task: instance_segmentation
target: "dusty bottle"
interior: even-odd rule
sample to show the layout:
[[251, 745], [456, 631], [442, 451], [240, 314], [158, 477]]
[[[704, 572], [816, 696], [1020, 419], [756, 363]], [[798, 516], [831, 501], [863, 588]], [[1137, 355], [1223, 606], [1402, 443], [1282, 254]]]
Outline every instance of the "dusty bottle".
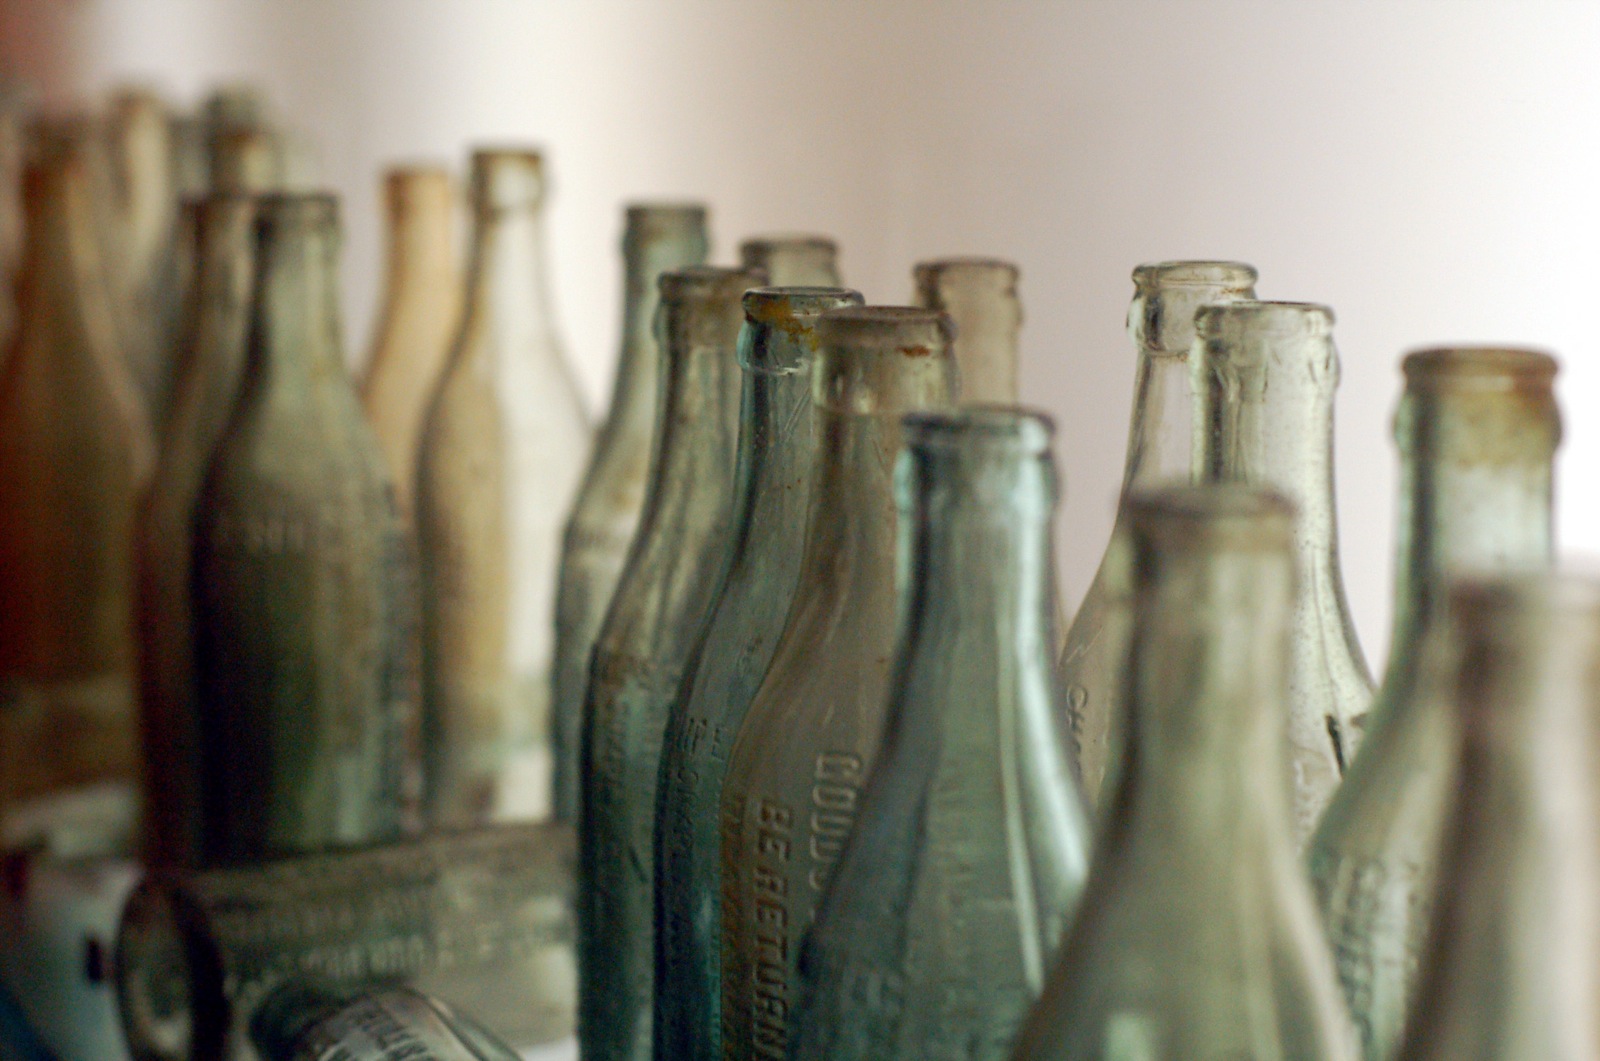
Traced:
[[682, 694], [668, 719], [659, 782], [656, 829], [655, 1054], [660, 1057], [720, 1061], [720, 838], [718, 822], [723, 775], [732, 743], [771, 660], [796, 588], [817, 447], [811, 392], [817, 318], [828, 309], [862, 303], [860, 294], [840, 288], [768, 287], [744, 293], [745, 325], [739, 340], [739, 362], [744, 372], [731, 525], [730, 565], [722, 591], [687, 666]]
[[196, 505], [210, 462], [237, 397], [243, 368], [253, 272], [253, 204], [246, 196], [212, 196], [196, 205], [197, 276], [189, 298], [177, 361], [177, 384], [152, 481], [136, 513], [134, 542], [139, 650], [139, 683], [144, 762], [143, 783], [147, 859], [155, 865], [193, 866], [200, 860], [201, 812], [200, 722], [192, 608], [193, 529]]
[[450, 1006], [409, 987], [384, 984], [362, 989], [331, 989], [315, 983], [300, 981], [280, 987], [263, 1005], [251, 1023], [251, 1040], [261, 1061], [326, 1061], [333, 1058], [366, 1061], [519, 1061], [520, 1055], [473, 1020]]
[[449, 172], [438, 168], [393, 168], [385, 175], [384, 190], [388, 230], [387, 275], [362, 390], [363, 404], [386, 459], [403, 513], [412, 511], [418, 442], [428, 404], [447, 360], [458, 319], [461, 294], [455, 239], [456, 189]]
[[219, 441], [196, 507], [193, 580], [202, 764], [202, 857], [207, 864], [235, 863], [391, 839], [400, 832], [416, 741], [416, 575], [381, 458], [344, 370], [336, 295], [337, 203], [326, 195], [269, 195], [256, 199], [255, 267], [244, 373], [235, 410]]
[[659, 418], [648, 491], [637, 535], [595, 649], [584, 719], [582, 790], [580, 805], [580, 1050], [587, 1061], [642, 1061], [651, 1055], [654, 887], [653, 854], [658, 778], [666, 721], [678, 700], [690, 654], [704, 625], [728, 564], [741, 378], [736, 350], [742, 319], [741, 296], [764, 280], [757, 271], [698, 266], [662, 274], [658, 335], [666, 351]]
[[662, 359], [653, 330], [659, 300], [658, 277], [666, 271], [703, 263], [707, 252], [706, 213], [704, 206], [651, 204], [628, 207], [624, 239], [624, 301], [621, 349], [609, 413], [598, 434], [588, 468], [565, 528], [556, 614], [551, 733], [554, 757], [553, 808], [556, 820], [577, 821], [580, 737], [592, 652], [637, 527], [647, 483]]
[[1133, 273], [1135, 292], [1128, 314], [1128, 332], [1138, 353], [1134, 398], [1124, 476], [1113, 530], [1102, 562], [1068, 630], [1060, 670], [1068, 698], [1068, 718], [1084, 789], [1092, 805], [1098, 807], [1120, 760], [1118, 733], [1125, 708], [1119, 700], [1129, 637], [1130, 588], [1125, 545], [1127, 510], [1135, 493], [1166, 483], [1191, 478], [1193, 401], [1189, 365], [1196, 309], [1206, 304], [1254, 298], [1255, 268], [1231, 262], [1181, 261], [1138, 266]]
[[262, 129], [240, 128], [218, 133], [211, 143], [210, 186], [213, 194], [282, 191], [285, 183], [283, 162], [278, 144], [270, 132]]
[[1552, 385], [1557, 365], [1549, 356], [1530, 350], [1432, 349], [1408, 355], [1403, 364], [1406, 384], [1394, 423], [1401, 460], [1395, 615], [1388, 667], [1371, 709], [1367, 740], [1316, 829], [1308, 851], [1314, 885], [1365, 1054], [1372, 1061], [1390, 1058], [1409, 1010], [1429, 918], [1441, 833], [1463, 787], [1455, 769], [1453, 717], [1443, 669], [1434, 660], [1445, 586], [1454, 574], [1531, 571], [1547, 568], [1552, 558], [1553, 459], [1561, 431]]
[[909, 415], [897, 474], [901, 568], [907, 580], [883, 745], [861, 798], [858, 816], [801, 956], [801, 1003], [790, 1058], [874, 1061], [950, 1056], [1005, 1061], [1018, 1027], [1041, 990], [1087, 874], [1091, 829], [1061, 734], [1063, 696], [1054, 673], [1057, 617], [1052, 537], [1056, 490], [1049, 420], [1013, 409], [988, 405], [956, 413]]
[[127, 333], [127, 357], [157, 433], [163, 431], [174, 380], [173, 354], [179, 318], [175, 241], [179, 202], [175, 188], [173, 131], [165, 103], [148, 90], [129, 89], [119, 93], [113, 102], [109, 125], [110, 158], [116, 194], [114, 213], [120, 232], [121, 257], [114, 275]]
[[561, 531], [591, 440], [577, 388], [558, 343], [543, 277], [543, 165], [536, 152], [478, 151], [472, 162], [473, 245], [459, 330], [425, 418], [417, 456], [415, 516], [422, 563], [423, 640], [427, 810], [431, 825], [456, 827], [493, 820], [533, 819], [548, 815], [551, 786], [548, 724], [554, 611]]
[[1222, 1058], [1262, 1061], [1335, 1061], [1352, 1057], [1348, 1022], [1293, 837], [1285, 743], [1292, 601], [1296, 578], [1292, 506], [1275, 495], [1239, 485], [1164, 488], [1129, 500], [1125, 523], [1135, 614], [1130, 648], [1123, 764], [1108, 795], [1080, 916], [1069, 931], [1044, 994], [1023, 1027], [1014, 1056], [1021, 1061], [1049, 1059]]
[[955, 324], [955, 351], [963, 403], [1015, 403], [1018, 395], [1019, 339], [1023, 316], [1017, 289], [1020, 269], [1011, 262], [981, 258], [949, 258], [918, 263], [913, 272], [917, 304], [947, 313]]
[[1237, 481], [1276, 489], [1295, 504], [1298, 516], [1295, 544], [1299, 587], [1290, 634], [1289, 738], [1295, 836], [1304, 845], [1359, 743], [1372, 693], [1372, 682], [1349, 616], [1339, 563], [1333, 477], [1333, 403], [1340, 367], [1331, 335], [1334, 315], [1327, 307], [1297, 303], [1241, 301], [1202, 308], [1195, 317], [1196, 343], [1191, 365], [1195, 398], [1194, 468], [1197, 482]]
[[773, 658], [729, 754], [721, 802], [723, 1055], [731, 1061], [786, 1055], [798, 998], [797, 967], [800, 946], [848, 833], [882, 733], [888, 695], [896, 609], [893, 463], [901, 445], [901, 415], [952, 404], [955, 376], [949, 318], [926, 309], [870, 306], [831, 310], [819, 319], [812, 382], [819, 449], [796, 594]]
[[761, 270], [768, 278], [768, 283], [774, 287], [837, 287], [840, 282], [836, 264], [837, 248], [835, 242], [825, 237], [802, 235], [776, 235], [750, 238], [742, 242], [739, 249], [741, 262], [745, 267]]
[[130, 549], [135, 500], [149, 475], [153, 448], [147, 421], [118, 343], [110, 283], [95, 235], [87, 140], [65, 134], [43, 147], [23, 178], [27, 238], [16, 290], [20, 317], [0, 370], [0, 813], [15, 810], [18, 802], [91, 782], [133, 783], [137, 760], [132, 623], [133, 577]]
[[289, 979], [313, 975], [330, 984], [356, 986], [376, 981], [401, 981], [482, 1016], [492, 1030], [520, 1048], [570, 1036], [575, 1009], [572, 890], [575, 848], [571, 826], [533, 823], [436, 834], [389, 845], [193, 874], [155, 873], [143, 879], [128, 899], [116, 940], [115, 985], [124, 1032], [134, 1056], [149, 1061], [220, 1061], [237, 1055], [252, 1017], [271, 990]]
[[1439, 888], [1414, 1011], [1394, 1056], [1404, 1061], [1480, 1059], [1515, 1061], [1581, 1061], [1600, 1055], [1600, 1032], [1593, 1003], [1600, 985], [1600, 942], [1593, 910], [1600, 885], [1600, 787], [1595, 769], [1600, 742], [1600, 584], [1591, 577], [1522, 575], [1459, 584], [1449, 595], [1448, 694], [1457, 725], [1455, 774], [1464, 780], [1462, 796], [1449, 816], [1439, 863]]

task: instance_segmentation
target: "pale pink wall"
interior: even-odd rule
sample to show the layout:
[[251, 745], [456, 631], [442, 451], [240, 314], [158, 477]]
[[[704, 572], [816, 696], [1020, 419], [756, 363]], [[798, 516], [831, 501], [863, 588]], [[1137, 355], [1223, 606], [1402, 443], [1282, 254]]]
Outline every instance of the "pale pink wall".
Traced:
[[1345, 568], [1369, 656], [1384, 656], [1393, 479], [1389, 425], [1399, 352], [1417, 343], [1464, 339], [1540, 342], [1563, 354], [1568, 433], [1562, 529], [1568, 545], [1600, 547], [1600, 497], [1585, 481], [1600, 472], [1600, 346], [1592, 324], [1600, 281], [1600, 5], [1536, 1], [1066, 0], [683, 0], [98, 0], [0, 0], [0, 57], [40, 64], [40, 34], [72, 39], [43, 70], [58, 95], [133, 75], [153, 76], [188, 98], [212, 77], [256, 76], [321, 143], [325, 177], [347, 197], [349, 340], [354, 358], [366, 340], [378, 247], [375, 168], [391, 157], [459, 157], [470, 139], [533, 138], [549, 146], [554, 171], [553, 260], [565, 331], [593, 397], [602, 395], [616, 332], [618, 206], [628, 197], [700, 195], [713, 203], [720, 254], [753, 229], [814, 228], [840, 237], [848, 279], [876, 301], [903, 300], [914, 258], [957, 251], [1007, 255], [1022, 263], [1027, 304], [1026, 397], [1057, 414], [1069, 498], [1062, 527], [1068, 604], [1081, 592], [1103, 545], [1121, 465], [1132, 367], [1122, 328], [1131, 265], [1178, 256], [1239, 256], [1260, 266], [1264, 296], [1324, 300], [1337, 308], [1345, 371], [1338, 446]]

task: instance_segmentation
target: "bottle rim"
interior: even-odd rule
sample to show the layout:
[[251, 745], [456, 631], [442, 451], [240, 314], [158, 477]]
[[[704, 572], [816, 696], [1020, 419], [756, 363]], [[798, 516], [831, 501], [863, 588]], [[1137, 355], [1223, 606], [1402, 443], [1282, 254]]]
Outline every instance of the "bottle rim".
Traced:
[[1002, 449], [1027, 455], [1040, 456], [1050, 455], [1055, 435], [1054, 420], [1043, 411], [1019, 405], [991, 404], [974, 404], [948, 409], [916, 411], [902, 417], [905, 445], [920, 449], [946, 449], [979, 446], [989, 449]]
[[1551, 383], [1559, 370], [1559, 362], [1553, 355], [1538, 348], [1490, 345], [1459, 345], [1419, 348], [1406, 353], [1401, 364], [1402, 372], [1409, 386], [1444, 384], [1494, 384], [1516, 382]]
[[1265, 549], [1291, 549], [1296, 514], [1294, 503], [1276, 491], [1240, 483], [1211, 483], [1197, 485], [1177, 484], [1134, 494], [1128, 500], [1130, 521], [1137, 534], [1179, 544], [1225, 540], [1233, 544]]
[[1168, 286], [1206, 286], [1227, 289], [1251, 289], [1258, 280], [1258, 270], [1248, 263], [1226, 260], [1197, 259], [1193, 260], [1172, 260], [1140, 264], [1132, 271], [1132, 279], [1137, 288], [1146, 291]]
[[1319, 337], [1331, 335], [1335, 319], [1334, 311], [1328, 306], [1320, 303], [1292, 301], [1238, 300], [1205, 305], [1195, 313], [1195, 331], [1198, 337], [1212, 338], [1234, 328], [1246, 327], [1258, 333]]

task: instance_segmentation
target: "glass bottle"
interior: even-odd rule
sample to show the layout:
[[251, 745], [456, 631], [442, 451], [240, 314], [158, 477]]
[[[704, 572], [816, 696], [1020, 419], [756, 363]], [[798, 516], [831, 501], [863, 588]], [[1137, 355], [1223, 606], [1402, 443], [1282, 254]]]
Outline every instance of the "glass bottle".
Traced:
[[828, 309], [863, 303], [859, 293], [839, 288], [768, 287], [744, 293], [745, 326], [739, 338], [739, 362], [744, 370], [728, 575], [688, 665], [681, 697], [668, 719], [659, 783], [656, 830], [656, 937], [655, 1054], [685, 1061], [720, 1061], [720, 839], [718, 821], [723, 775], [732, 741], [767, 670], [794, 596], [817, 449], [811, 391], [817, 318]]
[[741, 296], [765, 278], [752, 270], [698, 266], [662, 274], [658, 335], [666, 351], [658, 426], [649, 485], [637, 535], [595, 649], [584, 716], [582, 794], [580, 805], [580, 1050], [586, 1061], [643, 1061], [651, 1056], [654, 905], [653, 854], [658, 778], [666, 720], [678, 699], [690, 652], [700, 635], [728, 564], [741, 378], [736, 350], [742, 319]]
[[1552, 386], [1557, 363], [1535, 351], [1463, 348], [1419, 351], [1404, 359], [1405, 387], [1394, 422], [1401, 462], [1394, 621], [1388, 668], [1371, 710], [1367, 740], [1326, 810], [1308, 848], [1311, 873], [1350, 1008], [1368, 1061], [1390, 1058], [1409, 1011], [1433, 895], [1440, 836], [1460, 789], [1454, 768], [1452, 718], [1440, 668], [1431, 662], [1446, 581], [1452, 574], [1527, 571], [1548, 568], [1552, 557], [1553, 460], [1561, 429]]
[[120, 233], [121, 258], [114, 273], [127, 331], [127, 354], [131, 369], [158, 435], [164, 427], [173, 381], [173, 351], [178, 320], [174, 242], [178, 205], [175, 184], [172, 130], [165, 102], [148, 90], [130, 89], [119, 92], [113, 100], [109, 126], [109, 150], [116, 195], [114, 213]]
[[263, 1004], [251, 1024], [251, 1040], [261, 1061], [323, 1061], [334, 1058], [362, 1061], [520, 1061], [520, 1055], [473, 1020], [449, 1006], [409, 987], [383, 983], [362, 989], [338, 990], [295, 980], [277, 989]]
[[193, 576], [202, 773], [202, 855], [207, 864], [229, 864], [391, 839], [399, 834], [411, 776], [417, 715], [415, 562], [402, 534], [391, 485], [344, 368], [336, 295], [337, 203], [330, 195], [267, 195], [256, 199], [255, 272], [241, 393], [213, 456], [196, 509]]
[[955, 351], [963, 403], [1015, 403], [1018, 398], [1019, 339], [1023, 315], [1018, 293], [1019, 268], [1011, 262], [982, 258], [950, 258], [917, 263], [913, 272], [917, 305], [946, 312], [955, 323]]
[[192, 535], [196, 506], [209, 464], [238, 394], [244, 359], [253, 269], [253, 204], [247, 196], [211, 196], [196, 205], [197, 270], [177, 359], [178, 382], [153, 478], [136, 514], [134, 535], [141, 714], [144, 762], [143, 783], [147, 859], [153, 864], [191, 866], [200, 861], [201, 793], [200, 726], [192, 606]]
[[24, 175], [25, 244], [17, 288], [19, 321], [0, 371], [0, 814], [16, 810], [18, 802], [97, 782], [132, 783], [136, 769], [131, 539], [135, 502], [152, 464], [150, 430], [120, 347], [109, 277], [95, 232], [89, 168], [92, 147], [81, 128], [44, 143]]
[[425, 418], [416, 471], [416, 526], [422, 561], [427, 814], [434, 827], [457, 827], [494, 820], [536, 819], [548, 815], [551, 786], [548, 725], [554, 605], [562, 523], [574, 496], [591, 438], [576, 384], [559, 346], [545, 285], [543, 211], [545, 182], [541, 157], [532, 151], [477, 151], [472, 162], [473, 245], [459, 331]]
[[520, 1048], [570, 1037], [574, 1020], [576, 975], [572, 897], [575, 845], [571, 826], [531, 822], [428, 835], [393, 844], [196, 873], [156, 873], [143, 878], [128, 897], [118, 932], [113, 974], [117, 1006], [130, 1051], [146, 1061], [219, 1061], [238, 1056], [252, 1017], [267, 994], [288, 975], [314, 975], [331, 985], [356, 987], [377, 980], [398, 980], [483, 1017], [495, 1032]]
[[237, 129], [218, 134], [212, 141], [211, 188], [213, 193], [244, 193], [282, 190], [284, 186], [284, 168], [278, 145], [270, 132], [259, 129]]
[[1394, 1057], [1407, 1061], [1485, 1059], [1509, 1061], [1583, 1061], [1600, 1054], [1595, 998], [1600, 986], [1600, 947], [1594, 910], [1600, 882], [1600, 787], [1595, 765], [1600, 757], [1600, 583], [1591, 576], [1502, 577], [1464, 583], [1451, 591], [1448, 604], [1452, 645], [1445, 682], [1456, 723], [1454, 773], [1465, 780], [1461, 798], [1449, 816], [1441, 852], [1433, 926], [1423, 958], [1416, 1005]]
[[1087, 874], [1091, 827], [1060, 732], [1063, 698], [1054, 672], [1057, 622], [1052, 527], [1057, 492], [1048, 419], [1010, 408], [990, 406], [906, 417], [906, 444], [898, 469], [900, 564], [907, 580], [886, 729], [856, 820], [800, 959], [801, 1001], [790, 1058], [874, 1061], [952, 1056], [1005, 1061], [1022, 1018], [1038, 996]]
[[775, 235], [749, 238], [740, 244], [740, 259], [743, 266], [764, 271], [772, 287], [836, 287], [841, 283], [836, 265], [837, 247], [833, 240], [821, 236], [799, 235]]
[[439, 168], [397, 167], [385, 174], [384, 191], [388, 229], [388, 260], [384, 291], [362, 390], [363, 405], [386, 458], [403, 514], [412, 512], [418, 441], [428, 403], [446, 362], [458, 320], [461, 295], [455, 237], [456, 188], [448, 171]]
[[1349, 615], [1339, 563], [1333, 477], [1333, 405], [1340, 367], [1331, 335], [1334, 314], [1327, 307], [1300, 303], [1243, 301], [1203, 307], [1195, 316], [1196, 344], [1191, 366], [1195, 398], [1194, 471], [1198, 482], [1237, 481], [1278, 489], [1297, 506], [1295, 548], [1299, 587], [1290, 634], [1289, 736], [1295, 836], [1303, 847], [1357, 747], [1372, 695], [1372, 682]]
[[797, 966], [800, 946], [855, 817], [860, 792], [878, 747], [886, 711], [895, 620], [895, 505], [891, 471], [901, 443], [901, 414], [949, 406], [956, 396], [950, 321], [938, 312], [915, 308], [868, 306], [831, 310], [819, 319], [812, 382], [819, 449], [795, 597], [768, 671], [729, 752], [721, 803], [723, 1055], [729, 1061], [785, 1056], [798, 997]]
[[624, 261], [624, 300], [621, 348], [609, 413], [598, 434], [581, 487], [566, 524], [556, 614], [551, 733], [554, 757], [553, 812], [556, 820], [576, 822], [578, 811], [580, 736], [592, 652], [636, 530], [647, 484], [662, 358], [652, 329], [659, 302], [658, 277], [666, 271], [703, 263], [707, 255], [706, 208], [697, 204], [645, 204], [628, 207], [622, 245]]
[[1165, 488], [1131, 498], [1124, 512], [1135, 613], [1128, 659], [1123, 762], [1101, 816], [1103, 821], [1080, 909], [1039, 1003], [1025, 1023], [1014, 1056], [1018, 1060], [1223, 1058], [1256, 1061], [1332, 1061], [1351, 1057], [1348, 1022], [1293, 838], [1285, 734], [1292, 604], [1296, 578], [1292, 507], [1278, 496], [1241, 485]]
[[1127, 508], [1136, 493], [1170, 481], [1187, 481], [1191, 474], [1193, 400], [1189, 364], [1195, 310], [1210, 303], [1254, 298], [1255, 268], [1238, 262], [1178, 261], [1141, 265], [1133, 271], [1135, 294], [1128, 312], [1128, 332], [1138, 354], [1132, 415], [1124, 475], [1114, 527], [1101, 564], [1068, 630], [1059, 671], [1067, 691], [1067, 715], [1084, 790], [1092, 806], [1099, 807], [1120, 758], [1118, 732], [1125, 709], [1119, 700], [1129, 637], [1129, 583], [1124, 544]]

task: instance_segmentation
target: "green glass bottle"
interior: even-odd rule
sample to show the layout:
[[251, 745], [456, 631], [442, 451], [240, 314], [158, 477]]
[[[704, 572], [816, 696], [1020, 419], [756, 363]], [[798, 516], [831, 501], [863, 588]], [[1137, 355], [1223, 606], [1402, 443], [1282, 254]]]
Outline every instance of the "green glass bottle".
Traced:
[[1290, 634], [1289, 736], [1295, 835], [1303, 847], [1357, 748], [1372, 694], [1372, 682], [1350, 618], [1339, 563], [1333, 476], [1333, 406], [1340, 368], [1332, 337], [1333, 313], [1327, 307], [1301, 303], [1238, 301], [1201, 308], [1195, 317], [1196, 343], [1191, 365], [1195, 400], [1194, 472], [1198, 482], [1236, 481], [1277, 489], [1297, 506], [1295, 547], [1299, 587]]
[[581, 727], [593, 648], [635, 535], [647, 485], [662, 359], [653, 330], [659, 299], [658, 278], [663, 272], [703, 263], [707, 254], [706, 209], [698, 204], [645, 204], [628, 207], [622, 248], [624, 260], [624, 300], [621, 349], [609, 413], [596, 438], [592, 454], [565, 529], [557, 595], [552, 684], [553, 817], [558, 821], [577, 821]]
[[818, 353], [812, 375], [818, 454], [796, 594], [771, 664], [730, 751], [721, 802], [723, 1055], [729, 1061], [785, 1057], [798, 1001], [797, 965], [800, 946], [848, 834], [882, 733], [890, 681], [896, 601], [894, 465], [901, 443], [901, 414], [947, 407], [955, 400], [950, 319], [932, 310], [868, 305], [830, 310], [816, 323]]
[[1103, 822], [1078, 918], [1064, 940], [1061, 957], [1017, 1042], [1016, 1061], [1226, 1058], [1253, 1061], [1344, 1061], [1352, 1056], [1348, 1022], [1293, 836], [1285, 728], [1296, 565], [1292, 507], [1278, 496], [1240, 485], [1163, 488], [1131, 499], [1125, 514], [1135, 616], [1127, 673], [1123, 763], [1102, 812]]
[[736, 350], [742, 320], [741, 295], [765, 279], [756, 271], [699, 266], [662, 273], [658, 336], [665, 350], [662, 393], [649, 487], [637, 535], [595, 649], [584, 719], [580, 847], [580, 1049], [586, 1061], [645, 1061], [651, 1056], [653, 1001], [654, 830], [660, 760], [667, 720], [679, 698], [689, 656], [703, 628], [728, 564], [741, 378]]
[[1023, 315], [1017, 289], [1020, 272], [1015, 264], [1001, 260], [981, 258], [949, 258], [918, 263], [913, 270], [916, 304], [947, 313], [955, 324], [955, 356], [959, 372], [962, 400], [967, 403], [1015, 403], [1018, 399], [1019, 341]]
[[557, 338], [543, 271], [545, 181], [542, 157], [533, 151], [475, 151], [472, 162], [473, 242], [459, 329], [425, 416], [416, 462], [415, 517], [422, 577], [425, 774], [429, 825], [456, 828], [493, 821], [547, 818], [551, 788], [549, 705], [554, 613], [563, 520], [573, 499], [592, 438], [575, 380]]
[[766, 274], [770, 285], [776, 287], [837, 287], [840, 283], [836, 262], [837, 248], [835, 242], [825, 237], [799, 234], [752, 237], [742, 242], [739, 249], [741, 264], [746, 267], [760, 270]]
[[92, 784], [132, 785], [137, 768], [131, 542], [135, 505], [152, 465], [151, 430], [122, 352], [109, 275], [97, 235], [92, 172], [95, 147], [84, 125], [52, 129], [26, 168], [23, 191], [26, 234], [16, 290], [19, 318], [0, 368], [0, 818], [23, 803]]
[[1367, 740], [1317, 827], [1308, 851], [1311, 873], [1350, 1007], [1369, 1061], [1389, 1059], [1409, 1011], [1433, 893], [1440, 833], [1461, 792], [1454, 761], [1453, 720], [1440, 668], [1430, 664], [1446, 582], [1452, 574], [1533, 571], [1549, 567], [1552, 555], [1553, 459], [1560, 435], [1559, 414], [1552, 388], [1557, 363], [1535, 351], [1461, 348], [1414, 352], [1402, 362], [1406, 383], [1394, 424], [1401, 460], [1395, 611], [1388, 668], [1371, 710]]
[[212, 457], [237, 397], [243, 368], [253, 272], [254, 203], [247, 197], [224, 195], [209, 197], [195, 205], [196, 281], [190, 292], [176, 368], [177, 381], [154, 475], [136, 515], [134, 546], [137, 581], [140, 699], [144, 761], [143, 784], [147, 858], [155, 865], [193, 866], [200, 860], [201, 769], [192, 605], [192, 534], [196, 505]]
[[907, 577], [883, 746], [860, 801], [860, 811], [801, 957], [801, 1003], [790, 1057], [796, 1061], [890, 1061], [957, 1056], [977, 1061], [1005, 1061], [1019, 1025], [1043, 987], [1087, 873], [1091, 824], [1073, 775], [1061, 729], [1063, 697], [1054, 672], [1057, 621], [1052, 532], [1056, 490], [1049, 420], [1005, 407], [979, 406], [951, 414], [917, 414], [906, 417], [906, 447], [897, 472], [901, 569]]
[[1255, 268], [1237, 262], [1178, 261], [1138, 266], [1132, 274], [1136, 292], [1128, 312], [1128, 332], [1138, 354], [1132, 415], [1124, 476], [1112, 534], [1100, 566], [1068, 630], [1059, 671], [1067, 691], [1067, 715], [1084, 790], [1092, 805], [1098, 807], [1119, 759], [1117, 735], [1125, 710], [1119, 699], [1127, 651], [1130, 600], [1124, 541], [1127, 508], [1134, 493], [1165, 483], [1190, 479], [1193, 401], [1189, 367], [1195, 310], [1206, 304], [1254, 297]]
[[244, 374], [237, 406], [218, 444], [196, 508], [194, 546], [194, 617], [200, 694], [202, 779], [202, 856], [207, 864], [234, 863], [394, 838], [401, 830], [417, 726], [415, 565], [401, 530], [392, 486], [344, 368], [336, 296], [337, 202], [327, 195], [269, 195], [257, 200], [255, 268]]
[[329, 988], [313, 982], [292, 981], [274, 990], [251, 1021], [251, 1042], [260, 1061], [456, 1061], [519, 1061], [520, 1055], [477, 1023], [449, 1006], [406, 986], [381, 983], [362, 990]]
[[743, 378], [729, 569], [721, 594], [687, 667], [683, 694], [668, 720], [659, 783], [656, 831], [656, 936], [655, 1055], [698, 1061], [720, 1061], [721, 956], [719, 811], [723, 777], [733, 740], [772, 658], [795, 592], [817, 449], [811, 390], [816, 318], [829, 309], [863, 302], [859, 293], [838, 288], [776, 287], [746, 291], [739, 357]]
[[1590, 575], [1475, 578], [1449, 593], [1447, 693], [1456, 722], [1454, 774], [1467, 781], [1445, 828], [1430, 937], [1423, 957], [1415, 1007], [1394, 1057], [1403, 1061], [1583, 1061], [1600, 1055], [1595, 999], [1600, 980], [1600, 927], [1593, 914], [1600, 881], [1600, 727], [1600, 582]]

